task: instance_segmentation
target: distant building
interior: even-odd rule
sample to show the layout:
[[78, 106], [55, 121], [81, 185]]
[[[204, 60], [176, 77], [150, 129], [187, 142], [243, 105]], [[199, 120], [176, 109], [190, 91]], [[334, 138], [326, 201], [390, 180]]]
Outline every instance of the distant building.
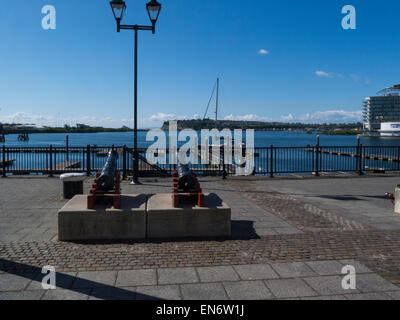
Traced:
[[364, 130], [368, 132], [378, 132], [381, 128], [381, 123], [396, 122], [400, 122], [400, 84], [399, 84], [392, 87], [386, 88], [378, 92], [376, 96], [367, 97], [364, 101], [363, 108]]
[[78, 124], [77, 122], [76, 127], [79, 129], [83, 129], [90, 128], [90, 126], [88, 125], [82, 124]]
[[380, 136], [385, 137], [399, 137], [400, 135], [400, 122], [391, 122], [387, 123], [381, 123], [381, 127], [379, 131], [380, 132]]

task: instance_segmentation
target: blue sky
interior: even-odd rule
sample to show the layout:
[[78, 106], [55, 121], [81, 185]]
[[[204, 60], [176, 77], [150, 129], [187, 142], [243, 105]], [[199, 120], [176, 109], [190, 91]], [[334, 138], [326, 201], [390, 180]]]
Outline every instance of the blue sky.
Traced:
[[[400, 50], [398, 13], [400, 9], [399, 1], [354, 0], [344, 1], [320, 1], [315, 0], [281, 1], [259, 0], [252, 1], [198, 0], [159, 0], [163, 5], [155, 35], [143, 30], [139, 36], [139, 123], [141, 127], [156, 127], [164, 120], [172, 118], [190, 118], [203, 115], [216, 78], [221, 77], [221, 118], [236, 119], [308, 121], [353, 121], [359, 119], [363, 97], [375, 94], [378, 90], [399, 82], [399, 54]], [[2, 2], [0, 19], [0, 121], [15, 121], [57, 125], [80, 122], [116, 127], [133, 124], [133, 32], [123, 30], [118, 35], [108, 0], [85, 1], [71, 0], [22, 0]], [[127, 0], [127, 12], [123, 23], [149, 24], [144, 0]], [[45, 31], [41, 26], [43, 5], [53, 5], [57, 11], [57, 29]], [[342, 30], [342, 6], [352, 4], [357, 12], [357, 30]]]

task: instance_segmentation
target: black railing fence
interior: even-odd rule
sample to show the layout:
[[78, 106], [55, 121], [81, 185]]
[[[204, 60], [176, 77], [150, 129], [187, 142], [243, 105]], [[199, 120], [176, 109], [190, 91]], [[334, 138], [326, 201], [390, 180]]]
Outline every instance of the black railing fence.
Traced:
[[[256, 147], [253, 152], [248, 155], [247, 159], [254, 162], [254, 169], [250, 174], [275, 176], [281, 174], [310, 173], [319, 174], [323, 172], [356, 172], [360, 174], [371, 171], [377, 172], [392, 171], [400, 171], [400, 146], [324, 146], [288, 147], [276, 147], [272, 145], [268, 147]], [[112, 146], [58, 147], [7, 147], [3, 145], [0, 149], [0, 171], [2, 176], [12, 175], [41, 174], [51, 175], [74, 172], [85, 172], [89, 175], [95, 173], [103, 167], [108, 153]], [[197, 156], [199, 164], [191, 164], [191, 169], [199, 175], [233, 175], [238, 174], [240, 166], [234, 160], [232, 164], [224, 164], [224, 149], [221, 148], [220, 153], [211, 157], [211, 151], [205, 155], [201, 155], [200, 149]], [[152, 150], [158, 155], [165, 154], [166, 163], [153, 165], [146, 157], [147, 149], [139, 149], [139, 168], [140, 176], [167, 176], [172, 174], [175, 165], [169, 163], [169, 151], [160, 149]], [[132, 174], [134, 156], [133, 149], [125, 146], [116, 147], [119, 151], [118, 168], [125, 179]], [[204, 157], [208, 157], [213, 160], [211, 164], [203, 164]]]

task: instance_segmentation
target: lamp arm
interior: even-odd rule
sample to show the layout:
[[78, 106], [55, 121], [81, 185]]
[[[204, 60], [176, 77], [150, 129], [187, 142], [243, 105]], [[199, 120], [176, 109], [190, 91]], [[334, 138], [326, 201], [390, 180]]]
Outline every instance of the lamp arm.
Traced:
[[127, 30], [145, 30], [152, 31], [154, 30], [153, 26], [149, 26], [135, 25], [120, 25], [120, 29]]

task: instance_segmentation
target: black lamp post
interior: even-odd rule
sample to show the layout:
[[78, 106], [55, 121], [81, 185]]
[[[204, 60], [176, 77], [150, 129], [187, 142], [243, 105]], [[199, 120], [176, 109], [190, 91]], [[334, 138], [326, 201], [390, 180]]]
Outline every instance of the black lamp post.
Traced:
[[110, 3], [115, 19], [117, 23], [117, 32], [120, 32], [121, 29], [128, 30], [135, 30], [135, 52], [134, 57], [135, 63], [134, 80], [134, 170], [133, 179], [131, 184], [139, 184], [138, 176], [139, 166], [137, 139], [137, 76], [138, 48], [137, 50], [138, 42], [138, 30], [148, 30], [155, 34], [155, 25], [158, 19], [161, 9], [161, 4], [155, 0], [151, 0], [150, 2], [146, 4], [146, 7], [152, 26], [130, 25], [121, 25], [122, 20], [126, 9], [126, 3], [122, 0], [114, 0], [110, 2]]

